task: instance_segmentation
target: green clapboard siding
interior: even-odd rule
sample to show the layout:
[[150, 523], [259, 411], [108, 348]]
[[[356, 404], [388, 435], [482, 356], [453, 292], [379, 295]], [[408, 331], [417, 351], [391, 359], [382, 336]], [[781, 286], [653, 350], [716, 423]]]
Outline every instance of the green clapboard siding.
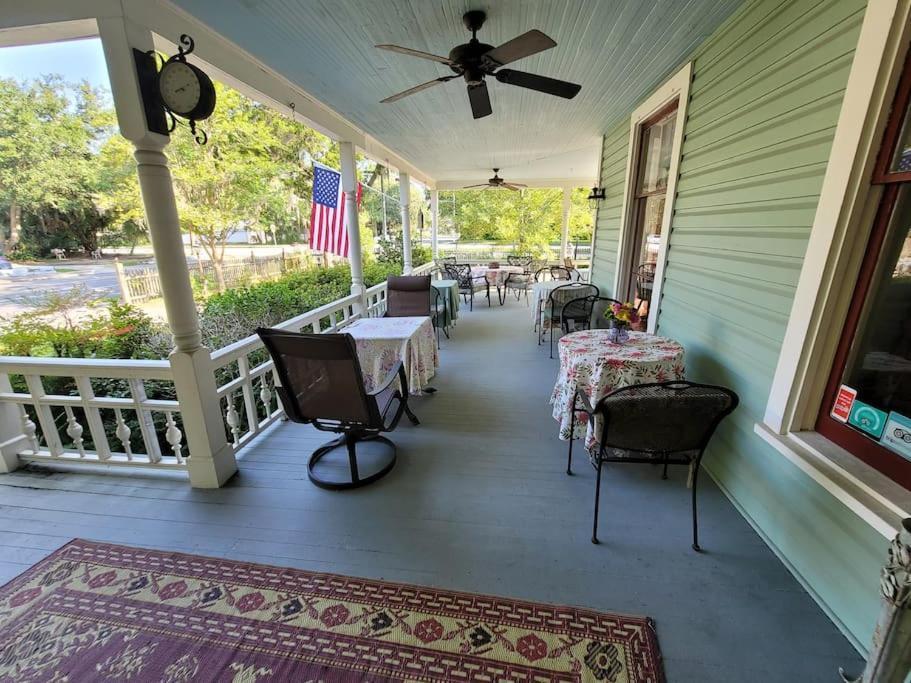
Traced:
[[622, 217], [623, 194], [628, 160], [629, 130], [629, 121], [623, 121], [604, 137], [600, 176], [601, 186], [605, 188], [606, 198], [599, 207], [597, 217], [597, 229], [592, 269], [592, 281], [598, 285], [604, 295], [613, 296], [615, 271], [617, 263], [617, 255]]
[[[753, 426], [762, 419], [815, 213], [866, 2], [862, 0], [750, 0], [694, 52], [693, 73], [658, 331], [685, 344], [688, 378], [732, 386], [742, 398], [740, 409], [720, 429], [705, 460], [708, 471], [858, 647], [866, 650], [878, 610], [878, 573], [888, 542], [754, 433]], [[594, 280], [612, 290], [621, 208], [608, 200], [598, 216]], [[628, 133], [626, 123], [604, 137], [603, 177], [610, 200], [621, 203]]]

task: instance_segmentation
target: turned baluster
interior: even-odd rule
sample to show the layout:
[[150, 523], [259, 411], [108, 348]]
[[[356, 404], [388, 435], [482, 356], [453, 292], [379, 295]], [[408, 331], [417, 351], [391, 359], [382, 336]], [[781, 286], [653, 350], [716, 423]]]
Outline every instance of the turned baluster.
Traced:
[[67, 419], [66, 434], [70, 437], [81, 458], [85, 458], [84, 440], [82, 436], [84, 431], [82, 426], [76, 419], [73, 409], [69, 406], [65, 406], [64, 409]]

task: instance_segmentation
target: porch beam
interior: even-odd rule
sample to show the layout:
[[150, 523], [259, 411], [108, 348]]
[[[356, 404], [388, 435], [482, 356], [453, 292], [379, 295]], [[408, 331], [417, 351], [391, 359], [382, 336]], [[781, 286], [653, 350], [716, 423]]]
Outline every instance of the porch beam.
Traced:
[[410, 175], [406, 172], [399, 171], [400, 201], [402, 220], [403, 260], [403, 273], [407, 275], [412, 272], [412, 254], [411, 237], [410, 214]]
[[567, 256], [569, 232], [569, 227], [572, 204], [572, 187], [563, 187], [562, 218], [560, 256], [561, 262]]
[[430, 196], [431, 224], [431, 237], [432, 257], [435, 261], [439, 256], [438, 242], [439, 222], [439, 191], [436, 189], [430, 189]]
[[361, 313], [366, 310], [365, 290], [363, 275], [362, 257], [359, 228], [359, 221], [357, 201], [357, 176], [354, 144], [348, 140], [339, 142], [340, 150], [342, 188], [345, 195], [345, 219], [349, 242], [349, 261], [352, 281], [351, 288], [351, 294], [359, 296]]
[[153, 49], [153, 36], [149, 30], [121, 17], [99, 19], [98, 25], [110, 80], [113, 99], [121, 132], [134, 146], [138, 178], [154, 255], [159, 271], [165, 308], [175, 347], [169, 357], [169, 361], [189, 449], [188, 470], [193, 487], [214, 488], [223, 485], [237, 470], [234, 452], [227, 442], [216, 386], [210, 350], [202, 345], [198, 317], [181, 235], [175, 194], [165, 150], [170, 138], [147, 129], [132, 49], [147, 51]]

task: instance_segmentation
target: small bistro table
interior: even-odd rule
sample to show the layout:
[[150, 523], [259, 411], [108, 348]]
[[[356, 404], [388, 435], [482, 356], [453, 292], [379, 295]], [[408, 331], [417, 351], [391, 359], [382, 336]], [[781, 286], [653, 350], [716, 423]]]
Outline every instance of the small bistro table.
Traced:
[[488, 283], [496, 288], [501, 305], [506, 302], [501, 295], [501, 290], [509, 274], [514, 273], [520, 274], [525, 272], [525, 268], [521, 266], [515, 266], [505, 265], [494, 268], [482, 265], [480, 266], [472, 266], [471, 273], [472, 278], [476, 278], [485, 277]]
[[432, 281], [432, 285], [435, 289], [439, 290], [445, 304], [445, 316], [444, 326], [449, 327], [453, 326], [458, 317], [460, 300], [459, 292], [458, 281], [449, 279]]
[[[559, 439], [568, 441], [573, 423], [572, 408], [577, 389], [586, 394], [593, 406], [605, 395], [618, 388], [635, 384], [684, 379], [684, 349], [677, 341], [640, 332], [630, 332], [628, 341], [621, 344], [608, 341], [608, 329], [595, 329], [571, 333], [561, 338], [558, 345], [560, 364], [558, 376], [550, 401], [553, 406], [552, 416], [559, 422]], [[579, 413], [573, 436], [578, 438], [584, 435], [586, 448], [591, 449], [596, 445], [601, 426], [586, 424], [587, 416]]]
[[415, 317], [363, 318], [343, 328], [341, 332], [351, 334], [355, 341], [367, 391], [372, 391], [379, 386], [399, 360], [403, 361], [410, 393], [419, 395], [432, 378], [440, 362], [434, 333], [430, 316]]

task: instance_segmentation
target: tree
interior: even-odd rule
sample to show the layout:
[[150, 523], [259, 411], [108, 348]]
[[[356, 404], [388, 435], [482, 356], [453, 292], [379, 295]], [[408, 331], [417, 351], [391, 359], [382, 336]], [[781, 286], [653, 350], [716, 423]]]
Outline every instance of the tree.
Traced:
[[173, 134], [169, 151], [179, 202], [179, 211], [183, 229], [197, 239], [213, 263], [219, 290], [224, 291], [223, 265], [225, 246], [232, 234], [241, 229], [265, 231], [272, 224], [299, 224], [293, 208], [293, 196], [311, 196], [312, 170], [302, 157], [337, 162], [337, 151], [326, 137], [283, 116], [216, 82], [217, 104], [214, 114], [203, 125], [208, 135], [208, 145], [198, 145], [184, 129]]

